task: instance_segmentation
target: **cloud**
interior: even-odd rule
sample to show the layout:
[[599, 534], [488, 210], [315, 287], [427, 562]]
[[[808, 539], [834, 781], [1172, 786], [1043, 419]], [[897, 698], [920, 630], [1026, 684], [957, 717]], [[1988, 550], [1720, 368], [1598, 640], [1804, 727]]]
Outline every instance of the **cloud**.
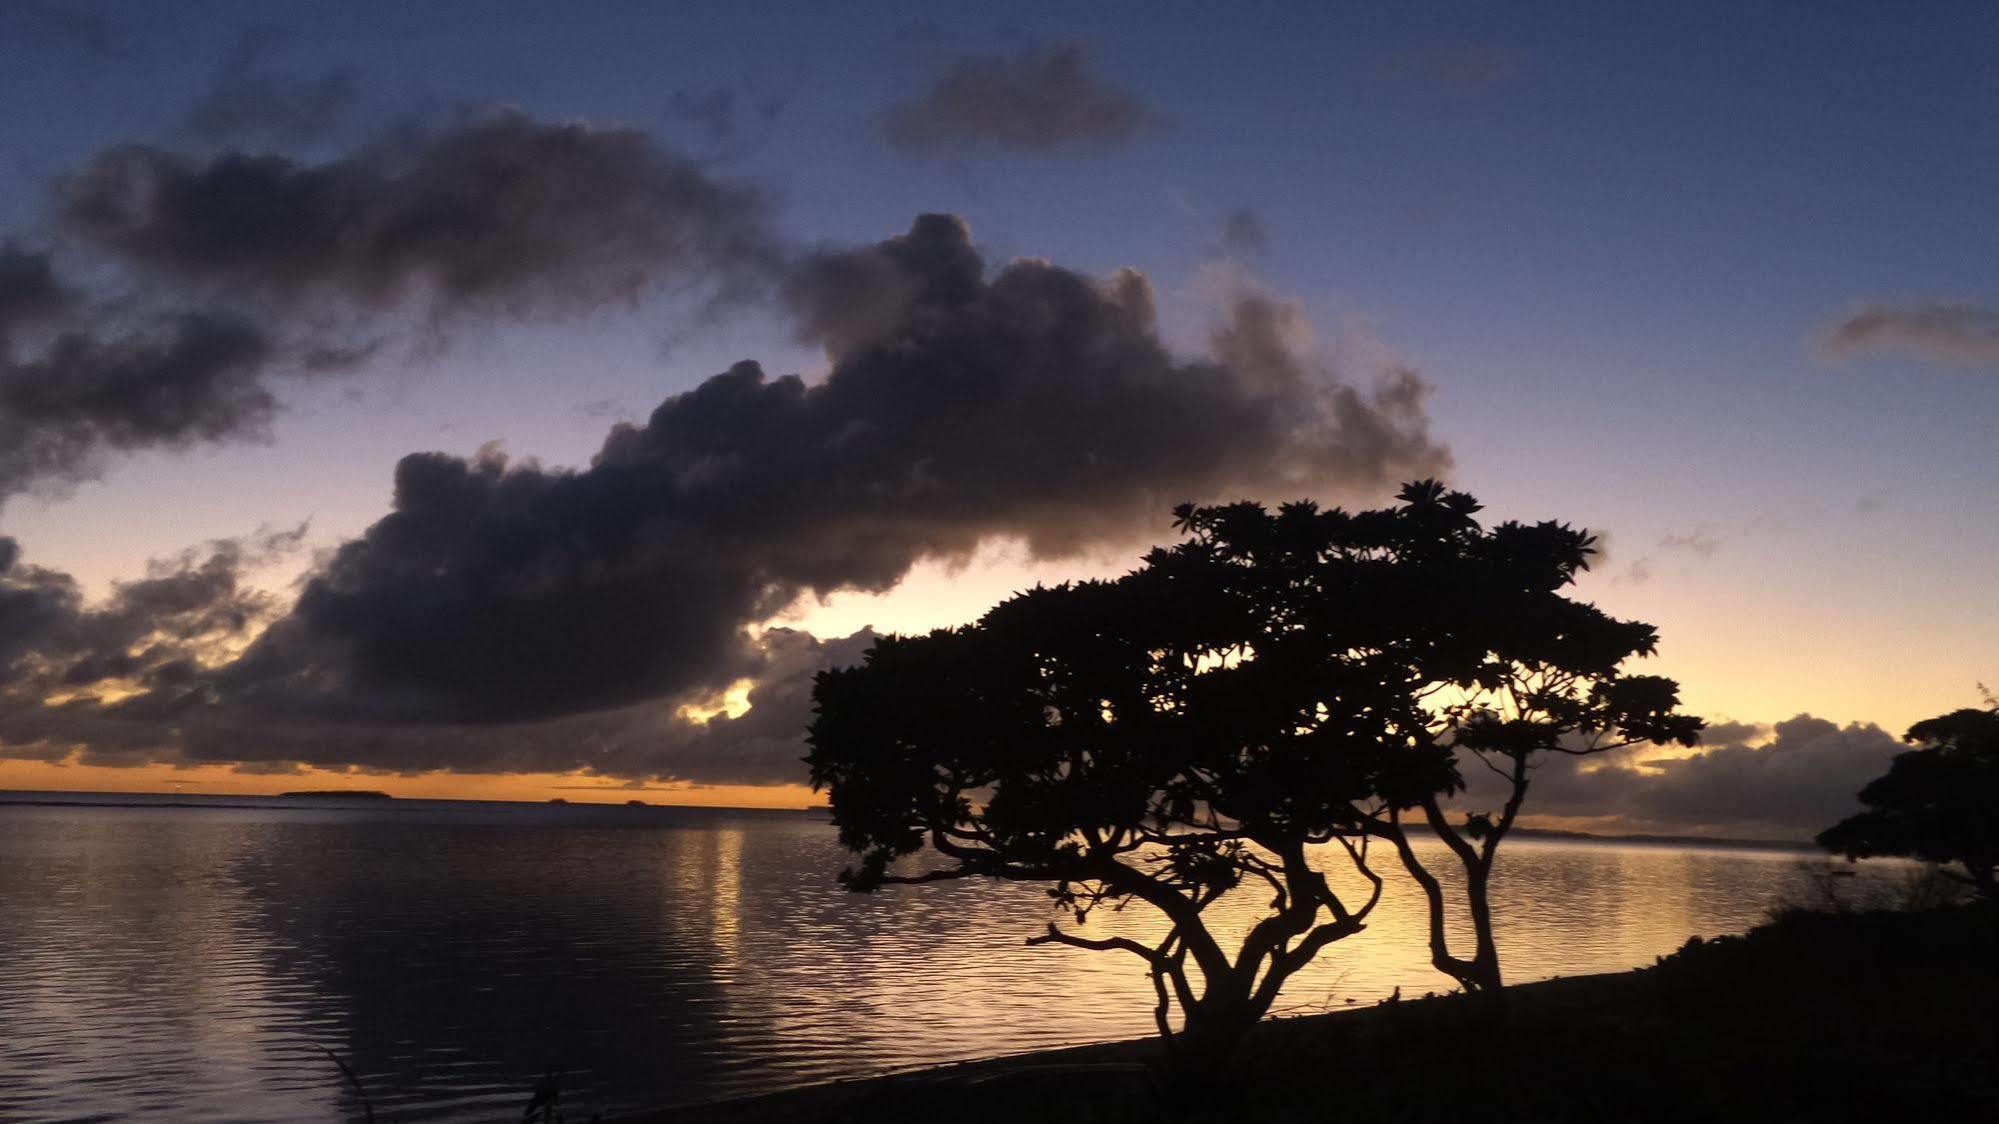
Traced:
[[264, 432], [276, 404], [262, 377], [275, 345], [260, 329], [234, 317], [187, 313], [104, 339], [76, 329], [61, 332], [36, 356], [19, 360], [0, 354], [0, 503], [12, 494], [52, 484], [70, 483], [93, 476], [108, 453], [146, 448], [175, 448]]
[[[761, 626], [803, 596], [892, 587], [919, 560], [964, 558], [988, 539], [1014, 538], [1043, 558], [1156, 535], [1174, 502], [1243, 496], [1376, 496], [1403, 479], [1446, 470], [1449, 454], [1428, 435], [1423, 380], [1400, 367], [1349, 378], [1321, 359], [1302, 309], [1266, 291], [1238, 287], [1213, 330], [1208, 357], [1177, 357], [1159, 340], [1149, 282], [1133, 270], [1098, 279], [1029, 259], [990, 269], [956, 217], [924, 216], [899, 238], [801, 255], [778, 295], [799, 336], [826, 349], [831, 372], [816, 385], [743, 363], [663, 402], [642, 425], [616, 424], [589, 466], [567, 470], [508, 460], [492, 446], [469, 458], [419, 452], [397, 464], [392, 512], [316, 567], [294, 604], [240, 652], [211, 658], [244, 634], [194, 631], [134, 672], [132, 630], [81, 648], [57, 625], [28, 629], [9, 666], [34, 669], [32, 691], [14, 698], [0, 741], [50, 756], [85, 746], [92, 760], [235, 760], [480, 771], [581, 767], [614, 776], [793, 779], [810, 669], [859, 648]], [[187, 321], [183, 337], [106, 358], [80, 342], [77, 362], [16, 368], [6, 400], [31, 433], [67, 433], [49, 419], [70, 418], [100, 446], [201, 439], [254, 427], [273, 407], [259, 377], [262, 342]], [[29, 601], [72, 621], [128, 610], [83, 607], [72, 585], [37, 570]], [[747, 678], [754, 683], [749, 713], [697, 723], [684, 710]], [[61, 705], [28, 704], [74, 674]], [[191, 558], [172, 575], [208, 569]]]
[[[495, 111], [377, 138], [340, 157], [316, 163], [237, 150], [202, 158], [143, 144], [106, 149], [55, 188], [67, 262], [87, 266], [90, 290], [62, 282], [49, 253], [0, 240], [0, 502], [23, 491], [57, 489], [93, 477], [113, 453], [258, 437], [279, 408], [273, 379], [351, 374], [381, 352], [388, 329], [425, 313], [433, 330], [450, 317], [585, 313], [663, 292], [702, 291], [711, 303], [756, 297], [774, 288], [790, 250], [769, 227], [771, 200], [759, 187], [713, 179], [694, 162], [635, 131], [541, 122], [514, 111]], [[277, 114], [236, 124], [298, 131], [318, 112], [255, 67], [263, 39], [252, 37], [226, 63], [219, 87], [230, 96], [204, 103], [214, 124], [228, 113]]]
[[74, 579], [66, 574], [22, 563], [17, 542], [0, 536], [0, 642], [0, 683], [17, 684], [30, 681], [74, 687], [141, 675], [173, 675], [169, 665], [201, 654], [214, 655], [213, 644], [230, 637], [247, 638], [254, 624], [277, 608], [271, 597], [244, 584], [245, 573], [283, 558], [299, 548], [307, 529], [304, 525], [288, 530], [261, 530], [255, 534], [214, 541], [171, 558], [153, 560], [144, 579], [116, 583], [106, 603], [86, 608]]
[[539, 121], [515, 110], [472, 114], [445, 126], [394, 132], [335, 159], [312, 164], [281, 155], [229, 151], [204, 160], [142, 143], [109, 149], [59, 186], [59, 217], [69, 233], [148, 278], [190, 285], [239, 300], [252, 297], [291, 304], [331, 298], [375, 308], [416, 301], [437, 315], [470, 310], [514, 314], [585, 311], [659, 292], [698, 289], [735, 298], [759, 289], [781, 264], [783, 248], [768, 225], [772, 200], [755, 185], [712, 178], [699, 164], [636, 130]]
[[445, 770], [482, 773], [579, 771], [630, 780], [762, 785], [804, 781], [802, 732], [810, 720], [813, 676], [824, 668], [857, 663], [876, 635], [869, 630], [827, 641], [791, 629], [772, 628], [748, 643], [746, 710], [702, 720], [671, 700], [654, 699], [606, 710], [506, 724], [446, 722], [328, 721], [311, 715], [219, 706], [183, 722], [172, 751], [178, 761], [200, 763], [301, 764], [391, 772]]
[[[1526, 808], [1537, 816], [1594, 820], [1604, 830], [1803, 840], [1858, 808], [1857, 791], [1885, 770], [1892, 756], [1908, 748], [1878, 725], [1858, 723], [1843, 726], [1805, 713], [1768, 727], [1734, 722], [1715, 722], [1703, 734], [1703, 749], [1687, 757], [1634, 761], [1630, 749], [1592, 757], [1553, 756], [1536, 774]], [[1492, 808], [1501, 797], [1476, 767], [1465, 772], [1473, 787], [1464, 806]]]
[[1669, 533], [1661, 537], [1658, 544], [1661, 550], [1689, 553], [1703, 559], [1709, 559], [1715, 556], [1722, 546], [1723, 539], [1707, 531], [1698, 529], [1684, 534]]
[[0, 241], [0, 505], [23, 491], [52, 494], [97, 475], [112, 455], [146, 449], [184, 449], [192, 445], [263, 437], [279, 406], [273, 383], [279, 377], [319, 378], [351, 372], [372, 352], [372, 344], [355, 344], [220, 301], [183, 305], [174, 294], [100, 295], [64, 280], [49, 254]]
[[735, 91], [719, 89], [700, 94], [676, 89], [668, 102], [668, 116], [692, 128], [702, 136], [707, 146], [707, 153], [713, 158], [727, 158], [740, 155], [744, 147], [746, 124], [759, 133], [768, 132], [785, 108], [785, 99], [778, 97], [759, 97], [746, 107]]
[[1958, 365], [1999, 365], [1999, 309], [1967, 302], [1933, 302], [1905, 304], [1862, 304], [1831, 329], [1822, 343], [1826, 354], [1838, 358], [1867, 355], [1900, 356]]
[[[662, 403], [643, 426], [615, 426], [588, 469], [555, 470], [483, 456], [410, 455], [397, 467], [394, 512], [338, 552], [282, 621], [221, 679], [225, 691], [248, 703], [418, 721], [521, 721], [712, 691], [740, 677], [755, 658], [744, 632], [806, 594], [891, 588], [919, 559], [966, 557], [983, 540], [1013, 536], [1044, 557], [1154, 533], [1175, 501], [1247, 494], [1367, 494], [1447, 465], [1447, 454], [1429, 439], [1422, 405], [1427, 387], [1409, 371], [1390, 372], [1370, 391], [1346, 385], [1294, 349], [1302, 319], [1296, 309], [1260, 295], [1241, 298], [1215, 334], [1215, 360], [1180, 361], [1158, 341], [1147, 286], [1136, 273], [1101, 282], [1042, 262], [1017, 261], [989, 275], [960, 221], [928, 215], [906, 235], [872, 247], [822, 254], [791, 292], [803, 328], [831, 350], [832, 373], [817, 386], [744, 363]], [[821, 285], [858, 277], [883, 290], [856, 315]]]
[[30, 328], [53, 321], [71, 308], [75, 296], [58, 279], [49, 256], [45, 252], [32, 251], [10, 240], [0, 240], [0, 362], [9, 354], [12, 337], [17, 329]]
[[104, 761], [149, 757], [173, 739], [169, 719], [205, 697], [204, 674], [239, 651], [281, 608], [275, 598], [246, 584], [245, 574], [299, 548], [304, 526], [213, 542], [174, 558], [154, 561], [143, 579], [118, 583], [103, 604], [87, 605], [76, 582], [67, 574], [23, 563], [16, 541], [0, 536], [0, 754], [60, 759], [81, 746]]
[[[1714, 558], [1726, 541], [1726, 537], [1704, 527], [1684, 533], [1670, 532], [1658, 538], [1656, 549], [1663, 553], [1685, 555], [1704, 561]], [[1631, 560], [1622, 573], [1611, 580], [1616, 584], [1643, 585], [1656, 575], [1659, 561], [1648, 554]], [[1607, 571], [1610, 557], [1603, 545], [1609, 538], [1608, 532], [1596, 532], [1599, 539], [1598, 557], [1592, 559], [1592, 569]]]
[[1225, 217], [1222, 228], [1221, 240], [1223, 251], [1230, 256], [1241, 257], [1263, 256], [1269, 252], [1271, 243], [1267, 229], [1258, 213], [1246, 206], [1232, 211]]
[[1122, 149], [1146, 133], [1165, 128], [1166, 119], [1135, 96], [1098, 76], [1085, 49], [1074, 45], [1026, 48], [1014, 55], [986, 54], [960, 56], [946, 67], [919, 98], [892, 103], [882, 114], [881, 123], [891, 148], [907, 156], [945, 156], [997, 151], [1036, 154], [1102, 154]]
[[189, 109], [184, 124], [192, 135], [212, 142], [252, 140], [282, 145], [311, 143], [325, 139], [343, 126], [360, 100], [360, 87], [353, 72], [342, 70], [306, 77], [273, 71], [263, 66], [265, 55], [283, 35], [271, 28], [248, 30], [224, 57], [206, 90]]
[[856, 663], [876, 635], [868, 630], [825, 642], [793, 629], [770, 628], [750, 643], [752, 677], [742, 713], [702, 719], [667, 700], [513, 725], [328, 721], [312, 715], [216, 704], [212, 672], [280, 610], [274, 599], [245, 585], [246, 573], [298, 548], [305, 528], [225, 540], [154, 563], [146, 580], [120, 584], [104, 605], [86, 606], [73, 579], [58, 572], [20, 565], [15, 541], [0, 536], [0, 756], [111, 766], [225, 764], [259, 775], [295, 772], [305, 765], [405, 773], [438, 770], [485, 773], [586, 771], [612, 777], [719, 784], [778, 784], [802, 781], [800, 734], [810, 718], [813, 677], [822, 668]]

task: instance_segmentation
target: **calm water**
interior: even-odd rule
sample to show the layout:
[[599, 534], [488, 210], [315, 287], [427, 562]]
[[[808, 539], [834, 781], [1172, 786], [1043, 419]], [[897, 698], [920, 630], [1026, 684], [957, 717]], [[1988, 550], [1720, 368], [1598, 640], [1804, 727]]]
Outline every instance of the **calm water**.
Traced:
[[[537, 1077], [559, 1069], [572, 1108], [612, 1110], [693, 1100], [942, 1061], [1150, 1034], [1151, 987], [1134, 957], [1020, 945], [1046, 923], [1046, 896], [1031, 886], [958, 884], [850, 896], [831, 882], [843, 860], [828, 825], [805, 814], [397, 801], [382, 807], [265, 808], [212, 797], [226, 807], [0, 807], [0, 1119], [358, 1120], [328, 1050], [357, 1071], [383, 1119], [513, 1119]], [[1501, 940], [1515, 981], [1644, 965], [1692, 935], [1742, 931], [1781, 900], [1810, 895], [1802, 856], [1782, 852], [1515, 840], [1502, 862]], [[1294, 1011], [1445, 988], [1421, 949], [1421, 897], [1390, 874], [1390, 893], [1369, 932], [1334, 946], [1286, 989]], [[1144, 931], [1152, 923], [1133, 913], [1091, 919], [1092, 931]], [[1885, 885], [1898, 871], [1865, 867], [1859, 883]]]

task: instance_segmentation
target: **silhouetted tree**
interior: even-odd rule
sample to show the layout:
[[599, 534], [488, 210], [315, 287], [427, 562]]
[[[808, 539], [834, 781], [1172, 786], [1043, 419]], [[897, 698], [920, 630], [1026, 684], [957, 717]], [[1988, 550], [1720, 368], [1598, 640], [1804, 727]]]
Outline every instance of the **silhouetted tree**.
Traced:
[[1820, 846], [1848, 857], [1901, 856], [1961, 865], [1966, 873], [1942, 872], [1973, 887], [1984, 900], [1999, 903], [1999, 881], [1995, 881], [1995, 867], [1999, 867], [1999, 703], [1984, 710], [1966, 708], [1915, 724], [1904, 739], [1924, 747], [1896, 755], [1887, 773], [1869, 783], [1858, 795], [1866, 810], [1842, 821], [1817, 836]]
[[[1054, 924], [1034, 942], [1133, 952], [1151, 967], [1163, 1033], [1177, 1003], [1188, 1039], [1225, 1046], [1269, 1009], [1284, 981], [1327, 944], [1360, 930], [1382, 887], [1366, 859], [1369, 840], [1387, 838], [1428, 894], [1434, 961], [1473, 988], [1499, 984], [1486, 894], [1497, 844], [1512, 825], [1539, 753], [1693, 738], [1699, 720], [1675, 714], [1676, 686], [1666, 679], [1620, 676], [1622, 659], [1651, 651], [1655, 633], [1559, 596], [1588, 553], [1588, 537], [1553, 523], [1479, 528], [1472, 498], [1426, 481], [1404, 489], [1399, 507], [1351, 514], [1299, 502], [1273, 514], [1251, 503], [1176, 511], [1186, 542], [1149, 553], [1142, 568], [1119, 580], [1035, 590], [1004, 602], [971, 627], [879, 642], [862, 667], [823, 674], [811, 733], [813, 782], [828, 789], [843, 842], [862, 858], [844, 877], [855, 890], [977, 876], [1051, 883], [1056, 904], [1081, 922], [1099, 905], [1145, 901], [1170, 921], [1161, 943], [1086, 938]], [[1442, 889], [1412, 849], [1402, 819], [1420, 812], [1464, 863], [1478, 951], [1467, 961], [1449, 954]], [[1507, 763], [1513, 796], [1500, 813], [1459, 830], [1445, 820], [1442, 800], [1462, 787], [1458, 756]], [[1232, 956], [1202, 918], [1206, 906], [1245, 881], [1273, 891], [1272, 904]], [[1349, 902], [1331, 887], [1325, 856], [1362, 876], [1366, 897]], [[913, 873], [891, 873], [891, 862], [929, 847], [938, 863]]]
[[[1641, 622], [1618, 620], [1562, 595], [1594, 551], [1589, 534], [1552, 521], [1482, 527], [1474, 497], [1424, 480], [1402, 489], [1399, 506], [1351, 515], [1293, 507], [1273, 515], [1252, 504], [1182, 510], [1183, 522], [1201, 542], [1233, 562], [1251, 588], [1278, 589], [1297, 605], [1302, 625], [1345, 647], [1349, 667], [1377, 675], [1403, 697], [1392, 738], [1428, 763], [1442, 756], [1453, 763], [1453, 782], [1410, 795], [1410, 802], [1376, 799], [1353, 810], [1366, 833], [1388, 840], [1426, 897], [1431, 963], [1470, 991], [1495, 991], [1503, 984], [1489, 895], [1498, 850], [1522, 810], [1537, 764], [1548, 753], [1590, 754], [1644, 742], [1694, 744], [1702, 721], [1677, 712], [1677, 684], [1668, 678], [1624, 674], [1624, 661], [1656, 651], [1657, 630]], [[1469, 957], [1452, 950], [1451, 902], [1442, 882], [1419, 855], [1408, 830], [1412, 819], [1431, 829], [1463, 871], [1462, 908], [1472, 925]], [[1446, 807], [1473, 761], [1504, 782], [1502, 806], [1452, 822]]]
[[[1197, 1067], [1225, 1060], [1242, 1033], [1269, 1011], [1284, 982], [1330, 943], [1360, 931], [1380, 897], [1382, 881], [1366, 865], [1367, 836], [1353, 809], [1381, 799], [1403, 806], [1454, 781], [1447, 755], [1400, 746], [1396, 732], [1419, 720], [1394, 675], [1349, 651], [1347, 640], [1297, 617], [1304, 603], [1274, 581], [1260, 590], [1244, 584], [1223, 544], [1202, 535], [1174, 549], [1153, 551], [1143, 568], [1118, 580], [1040, 588], [1015, 596], [969, 627], [878, 641], [861, 667], [825, 672], [817, 681], [809, 760], [815, 785], [827, 787], [842, 840], [861, 860], [841, 877], [854, 890], [978, 877], [1048, 884], [1057, 910], [1081, 926], [1098, 907], [1142, 902], [1164, 915], [1166, 934], [1151, 945], [1121, 936], [1089, 937], [1055, 922], [1029, 942], [1135, 954], [1149, 967], [1161, 1033]], [[1270, 906], [1231, 950], [1203, 915], [1208, 906], [1245, 882], [1270, 892]], [[927, 847], [934, 854], [927, 868], [895, 873], [890, 864]], [[1345, 869], [1356, 892], [1346, 896], [1327, 878], [1333, 864]], [[1177, 1040], [1169, 1016], [1176, 1005], [1185, 1021]]]

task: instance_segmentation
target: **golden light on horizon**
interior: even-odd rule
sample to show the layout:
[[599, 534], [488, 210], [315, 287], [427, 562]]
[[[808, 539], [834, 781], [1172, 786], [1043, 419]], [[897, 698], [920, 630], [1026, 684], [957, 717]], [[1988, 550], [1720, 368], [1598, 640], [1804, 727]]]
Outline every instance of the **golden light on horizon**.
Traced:
[[290, 791], [325, 789], [372, 790], [407, 799], [450, 799], [543, 802], [559, 798], [569, 802], [621, 804], [636, 798], [655, 804], [709, 807], [795, 809], [821, 806], [825, 799], [802, 783], [777, 785], [707, 785], [676, 781], [636, 783], [582, 772], [490, 774], [437, 771], [413, 774], [375, 773], [305, 767], [295, 772], [269, 773], [242, 772], [225, 765], [175, 766], [158, 762], [126, 767], [84, 763], [74, 758], [64, 762], [18, 759], [0, 760], [0, 791], [138, 793], [195, 795], [268, 796]]

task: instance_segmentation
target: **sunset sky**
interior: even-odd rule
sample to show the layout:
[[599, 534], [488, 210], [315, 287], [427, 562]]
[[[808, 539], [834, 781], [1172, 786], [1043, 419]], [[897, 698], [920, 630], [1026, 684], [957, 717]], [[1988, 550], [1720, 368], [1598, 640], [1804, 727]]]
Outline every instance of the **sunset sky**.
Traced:
[[1018, 587], [1125, 570], [1186, 498], [1378, 504], [1407, 477], [1440, 474], [1502, 518], [1560, 519], [1598, 531], [1606, 553], [1576, 594], [1661, 629], [1656, 669], [1716, 731], [1690, 761], [1553, 778], [1546, 823], [1794, 833], [1880, 770], [1904, 727], [1999, 687], [1999, 214], [1999, 6], [1968, 4], [1024, 5], [939, 26], [927, 5], [381, 4], [293, 7], [33, 2], [0, 10], [0, 622], [0, 788], [243, 792], [335, 786], [450, 797], [647, 799], [791, 806], [811, 801], [796, 761], [812, 671], [863, 651], [867, 634], [966, 622]]

